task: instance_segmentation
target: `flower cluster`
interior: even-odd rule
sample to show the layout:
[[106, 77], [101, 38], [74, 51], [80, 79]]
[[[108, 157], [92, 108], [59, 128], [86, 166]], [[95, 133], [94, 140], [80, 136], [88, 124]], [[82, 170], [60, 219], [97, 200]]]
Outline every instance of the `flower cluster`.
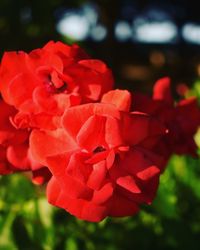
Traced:
[[108, 216], [116, 217], [133, 215], [139, 211], [141, 204], [151, 204], [158, 187], [160, 175], [164, 169], [169, 158], [174, 153], [196, 155], [196, 145], [193, 138], [200, 123], [200, 111], [194, 98], [182, 100], [178, 103], [174, 103], [170, 90], [170, 79], [164, 77], [155, 84], [153, 98], [137, 93], [131, 93], [126, 90], [113, 89], [113, 78], [111, 70], [101, 61], [92, 59], [77, 45], [69, 46], [59, 42], [50, 42], [42, 48], [34, 50], [28, 54], [22, 51], [4, 53], [0, 68], [0, 94], [0, 174], [4, 175], [17, 172], [32, 171], [32, 183], [39, 184], [47, 183], [47, 200], [53, 205], [64, 209], [78, 218], [90, 221], [97, 222]]
[[132, 109], [142, 112], [145, 112], [155, 117], [161, 121], [168, 128], [168, 132], [156, 146], [153, 150], [164, 157], [165, 162], [162, 167], [165, 168], [167, 162], [172, 154], [189, 155], [193, 157], [197, 157], [197, 146], [194, 140], [194, 136], [197, 130], [200, 125], [200, 110], [198, 106], [197, 99], [194, 97], [183, 99], [176, 103], [174, 102], [171, 91], [171, 82], [170, 78], [166, 77], [157, 81], [154, 86], [153, 91], [153, 96], [151, 97], [144, 95], [140, 93], [133, 93], [133, 97], [134, 101], [132, 104]]

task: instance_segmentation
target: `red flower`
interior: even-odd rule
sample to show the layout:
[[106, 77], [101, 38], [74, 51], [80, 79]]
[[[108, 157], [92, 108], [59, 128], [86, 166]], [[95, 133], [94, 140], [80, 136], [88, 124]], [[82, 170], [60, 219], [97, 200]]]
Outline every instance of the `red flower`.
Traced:
[[50, 174], [47, 168], [42, 166], [34, 160], [31, 153], [29, 149], [29, 138], [30, 132], [26, 129], [17, 129], [13, 126], [12, 121], [12, 117], [16, 114], [16, 110], [11, 106], [8, 105], [0, 99], [0, 115], [1, 113], [0, 120], [0, 175], [10, 174], [11, 173], [21, 171], [33, 171], [33, 181], [37, 184], [41, 184], [49, 179], [51, 175]]
[[196, 98], [192, 97], [175, 103], [172, 97], [170, 87], [171, 83], [170, 79], [166, 77], [161, 79], [155, 83], [152, 98], [146, 96], [141, 94], [133, 94], [133, 110], [137, 111], [146, 112], [156, 117], [165, 124], [169, 131], [159, 143], [156, 147], [156, 151], [164, 155], [167, 163], [170, 156], [175, 153], [178, 154], [188, 154], [192, 156], [196, 156], [197, 146], [193, 138], [197, 130], [200, 125], [200, 110]]
[[13, 106], [19, 111], [14, 120], [18, 127], [42, 127], [52, 129], [58, 121], [58, 117], [64, 112], [65, 108], [82, 103], [99, 100], [103, 94], [112, 88], [113, 82], [112, 73], [102, 61], [90, 59], [86, 53], [76, 45], [68, 46], [60, 42], [50, 42], [41, 49], [34, 50], [28, 54], [22, 51], [16, 52], [7, 52], [3, 55], [0, 71], [0, 90], [4, 99], [8, 104]]
[[139, 205], [143, 203], [150, 204], [156, 192], [159, 179], [160, 168], [159, 168], [160, 158], [150, 150], [157, 141], [159, 137], [165, 133], [165, 128], [158, 122], [146, 114], [134, 112], [130, 113], [128, 112], [130, 104], [130, 95], [128, 91], [115, 90], [109, 92], [103, 96], [101, 103], [91, 103], [69, 108], [65, 112], [62, 119], [62, 126], [53, 131], [45, 130], [34, 130], [31, 135], [30, 142], [33, 155], [40, 163], [48, 166], [53, 176], [48, 184], [47, 191], [47, 196], [50, 203], [54, 205], [65, 209], [72, 214], [82, 219], [96, 222], [101, 220], [107, 216], [126, 216], [135, 214], [139, 209]]

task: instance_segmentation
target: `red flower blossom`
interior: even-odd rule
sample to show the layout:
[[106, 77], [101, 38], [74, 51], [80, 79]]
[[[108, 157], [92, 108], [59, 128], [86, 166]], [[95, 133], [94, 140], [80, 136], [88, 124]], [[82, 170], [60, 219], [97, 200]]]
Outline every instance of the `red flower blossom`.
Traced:
[[135, 112], [131, 113], [128, 111], [131, 102], [129, 91], [114, 90], [109, 92], [103, 96], [101, 103], [91, 103], [68, 108], [65, 112], [62, 118], [62, 125], [55, 130], [34, 130], [31, 135], [30, 140], [31, 149], [34, 156], [40, 163], [48, 166], [53, 176], [48, 184], [47, 191], [48, 201], [54, 205], [63, 208], [72, 214], [82, 219], [96, 222], [101, 220], [107, 216], [126, 216], [135, 214], [139, 209], [139, 205], [143, 203], [150, 204], [155, 194], [158, 185], [161, 159], [150, 150], [157, 141], [159, 137], [165, 133], [165, 128], [156, 120], [146, 114]]
[[51, 175], [50, 174], [47, 168], [42, 166], [34, 160], [31, 153], [29, 149], [29, 136], [30, 132], [26, 129], [17, 129], [13, 126], [12, 122], [12, 118], [16, 114], [16, 110], [11, 106], [7, 105], [4, 101], [0, 100], [0, 115], [1, 113], [0, 120], [0, 175], [10, 174], [10, 173], [22, 171], [33, 171], [33, 182], [37, 184], [41, 184], [49, 179]]
[[192, 97], [187, 99], [182, 100], [177, 103], [175, 103], [172, 97], [170, 87], [171, 83], [170, 79], [166, 77], [161, 79], [155, 83], [152, 98], [141, 94], [133, 94], [133, 110], [137, 111], [146, 112], [156, 117], [165, 124], [169, 131], [159, 143], [156, 147], [156, 151], [165, 156], [166, 163], [171, 155], [175, 153], [180, 155], [187, 154], [192, 156], [196, 156], [197, 146], [193, 138], [197, 130], [200, 125], [200, 110], [196, 98]]
[[89, 59], [88, 55], [80, 48], [76, 45], [68, 46], [60, 42], [50, 42], [41, 49], [34, 50], [28, 54], [22, 51], [16, 52], [5, 52], [2, 60], [0, 70], [0, 90], [4, 99], [8, 104], [13, 106], [19, 111], [14, 120], [18, 127], [43, 127], [52, 129], [58, 121], [58, 117], [64, 112], [65, 108], [82, 103], [99, 100], [103, 94], [112, 88], [113, 82], [112, 73], [103, 62], [99, 60]]

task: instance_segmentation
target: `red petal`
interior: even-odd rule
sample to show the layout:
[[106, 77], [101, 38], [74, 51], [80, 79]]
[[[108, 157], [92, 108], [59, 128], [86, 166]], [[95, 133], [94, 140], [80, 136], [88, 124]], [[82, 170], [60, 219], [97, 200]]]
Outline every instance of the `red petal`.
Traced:
[[36, 185], [41, 185], [49, 181], [52, 175], [51, 174], [49, 170], [47, 169], [49, 168], [44, 167], [42, 168], [41, 168], [37, 170], [33, 171], [32, 182]]
[[6, 148], [4, 148], [0, 143], [0, 175], [2, 175], [11, 174], [13, 171], [11, 164], [7, 161], [6, 152]]
[[[137, 173], [142, 171], [148, 168], [153, 165], [155, 165], [156, 161], [155, 164], [152, 159], [149, 155], [144, 153], [140, 148], [136, 149], [132, 149], [126, 153], [125, 154], [123, 158], [118, 163], [118, 164], [115, 168], [115, 172], [117, 173], [116, 171], [117, 169], [121, 171], [122, 174], [122, 170], [124, 173], [123, 175], [121, 174], [121, 176], [123, 176], [130, 175], [130, 174], [134, 176], [138, 174]], [[117, 177], [118, 179], [120, 176], [120, 174], [118, 174]]]
[[97, 190], [101, 188], [103, 183], [105, 182], [106, 174], [107, 174], [107, 170], [105, 165], [105, 161], [102, 161], [98, 163], [93, 165], [93, 171], [91, 173], [87, 182], [87, 185], [91, 188]]
[[2, 59], [0, 69], [0, 76], [1, 80], [0, 83], [0, 87], [1, 93], [6, 102], [10, 104], [13, 104], [11, 97], [11, 95], [14, 93], [10, 93], [9, 88], [8, 89], [10, 83], [15, 77], [23, 72], [26, 66], [25, 60], [27, 56], [27, 54], [22, 52], [18, 53], [14, 52], [5, 52]]
[[17, 107], [18, 107], [24, 103], [27, 100], [31, 98], [32, 98], [32, 93], [34, 89], [38, 83], [34, 75], [32, 75], [29, 73], [23, 73], [12, 79], [8, 87], [8, 91], [10, 92], [10, 99], [13, 105]]
[[109, 151], [107, 150], [104, 151], [96, 153], [93, 154], [90, 158], [85, 161], [85, 163], [90, 164], [95, 164], [106, 159], [109, 154]]
[[100, 73], [103, 73], [107, 71], [108, 69], [106, 65], [106, 64], [99, 60], [94, 59], [91, 59], [87, 60], [83, 60], [79, 61], [79, 64], [84, 65], [86, 67], [90, 69], [92, 69]]
[[108, 215], [111, 216], [116, 217], [129, 216], [133, 215], [139, 211], [139, 207], [138, 206], [135, 202], [131, 201], [120, 195], [116, 194], [112, 197], [112, 200], [110, 201], [111, 207], [110, 207]]
[[87, 159], [87, 154], [81, 153], [73, 153], [75, 154], [69, 153], [69, 157], [70, 157], [69, 161], [67, 165], [66, 173], [73, 177], [75, 179], [81, 182], [86, 183], [90, 174], [91, 174], [92, 168], [92, 166], [91, 165], [86, 163], [85, 159]]
[[128, 176], [122, 176], [124, 177], [119, 177], [116, 181], [117, 184], [122, 187], [133, 193], [141, 193], [141, 189], [139, 187], [136, 183], [134, 179], [132, 178], [134, 177]]
[[115, 154], [114, 150], [110, 150], [110, 151], [106, 159], [106, 165], [107, 169], [110, 169], [112, 166], [114, 162], [115, 158]]
[[71, 58], [71, 57], [77, 60], [84, 59], [90, 58], [89, 57], [78, 45], [74, 44], [71, 46], [70, 46], [58, 41], [59, 42], [50, 41], [42, 48], [52, 53], [52, 50], [55, 54], [56, 53], [63, 59], [67, 58]]
[[94, 193], [92, 201], [93, 202], [96, 204], [102, 204], [106, 202], [110, 199], [113, 194], [113, 185], [112, 183], [108, 183], [104, 185], [101, 189], [97, 191], [96, 189], [94, 192]]
[[103, 103], [107, 103], [115, 105], [117, 109], [119, 109], [121, 111], [129, 111], [131, 103], [131, 94], [127, 90], [123, 90], [115, 89], [117, 90], [112, 90], [103, 95], [101, 102]]
[[171, 87], [171, 82], [170, 78], [166, 77], [164, 78], [162, 78], [155, 83], [153, 91], [153, 99], [156, 100], [162, 100], [170, 104], [173, 104], [173, 100], [170, 87]]
[[47, 165], [53, 176], [54, 176], [58, 179], [64, 177], [66, 171], [67, 165], [69, 161], [71, 155], [71, 151], [70, 153], [62, 154], [61, 154], [54, 156], [47, 157], [46, 161]]
[[140, 178], [140, 179], [145, 181], [150, 179], [156, 175], [158, 175], [160, 173], [160, 169], [158, 167], [154, 166], [151, 166], [147, 168], [142, 171], [141, 171], [137, 173], [137, 177]]
[[57, 104], [52, 95], [46, 91], [45, 86], [38, 86], [40, 87], [36, 87], [33, 92], [33, 100], [38, 107], [40, 109], [37, 111], [41, 112], [44, 111], [51, 114], [55, 114], [57, 110]]
[[[48, 202], [52, 204], [53, 205], [58, 206], [57, 201], [59, 197], [61, 190], [60, 186], [58, 182], [55, 177], [52, 177], [48, 183], [46, 192], [48, 200]], [[59, 205], [62, 209], [64, 207], [60, 205]]]
[[80, 199], [73, 199], [67, 196], [67, 194], [61, 189], [59, 184], [55, 178], [52, 178], [49, 182], [47, 188], [47, 194], [48, 200], [51, 204], [65, 209], [70, 213], [75, 216], [81, 219], [87, 220], [93, 222], [98, 222], [105, 218], [107, 214], [107, 207], [105, 206], [100, 206], [93, 203], [89, 201], [87, 201]]
[[144, 114], [136, 113], [135, 114], [127, 115], [123, 117], [124, 119], [124, 124], [122, 127], [125, 140], [130, 145], [136, 145], [143, 141], [147, 136], [148, 138], [149, 123], [150, 117]]
[[86, 185], [83, 181], [78, 179], [77, 175], [73, 176], [74, 172], [69, 171], [71, 172], [69, 174], [67, 170], [70, 157], [70, 152], [69, 155], [62, 155], [53, 157], [49, 157], [47, 160], [48, 167], [52, 173], [56, 178], [59, 182], [59, 185], [64, 189], [67, 196], [73, 198], [79, 198], [90, 199], [92, 195], [92, 190], [88, 187]]
[[96, 149], [99, 146], [104, 146], [105, 144], [105, 127], [106, 117], [94, 115], [90, 117], [89, 117], [87, 121], [84, 123], [79, 132], [77, 136], [77, 141], [80, 146], [81, 147], [88, 150], [88, 151], [92, 151]]
[[43, 165], [46, 165], [46, 157], [61, 154], [75, 150], [77, 146], [73, 139], [62, 129], [56, 129], [58, 130], [50, 131], [45, 131], [33, 130], [30, 137], [30, 148], [33, 156], [36, 160], [37, 161]]
[[[69, 198], [76, 199], [80, 199], [89, 200], [91, 199], [93, 194], [93, 190], [86, 186], [87, 185], [83, 183], [66, 173], [65, 174], [61, 174], [61, 170], [59, 173], [59, 177], [57, 174], [56, 178], [58, 181], [60, 186], [65, 193]], [[52, 170], [52, 165], [49, 165], [50, 170]], [[59, 166], [58, 163], [57, 166]], [[54, 176], [54, 173], [53, 174]]]
[[81, 102], [81, 97], [78, 95], [72, 95], [74, 94], [70, 95], [61, 93], [57, 94], [54, 94], [54, 100], [55, 100], [57, 104], [57, 108], [56, 113], [60, 115], [62, 115], [66, 109], [72, 106], [76, 106], [80, 104]]
[[105, 136], [106, 141], [109, 147], [112, 148], [118, 147], [124, 143], [122, 137], [121, 128], [119, 120], [112, 117], [107, 117], [106, 121]]
[[77, 79], [77, 83], [79, 83], [81, 93], [84, 99], [87, 99], [95, 101], [99, 100], [102, 97], [100, 96], [113, 88], [113, 78], [111, 70], [107, 68], [107, 67], [102, 61], [98, 60], [81, 60], [83, 61], [79, 61], [79, 65], [83, 66], [77, 71], [77, 72], [79, 76]]
[[28, 145], [24, 144], [20, 144], [22, 145], [10, 146], [7, 149], [7, 158], [10, 163], [16, 168], [20, 170], [30, 170], [31, 168], [31, 166], [28, 157]]
[[63, 121], [62, 121], [64, 128], [68, 131], [71, 136], [76, 137], [79, 131], [83, 125], [88, 119], [90, 116], [97, 115], [106, 115], [118, 118], [120, 117], [120, 113], [115, 109], [113, 105], [105, 104], [95, 104], [89, 103], [91, 104], [88, 104], [72, 107], [66, 110], [63, 116]]
[[[144, 142], [145, 141], [147, 147], [148, 143], [147, 139], [151, 139], [149, 146], [151, 146], [157, 142], [158, 138], [158, 136], [164, 135], [166, 133], [166, 129], [163, 125], [162, 123], [148, 115], [136, 112], [134, 112], [129, 115], [124, 115], [123, 124], [122, 129], [123, 127], [123, 133], [125, 141], [130, 145], [136, 145]], [[154, 139], [156, 140], [151, 140]]]

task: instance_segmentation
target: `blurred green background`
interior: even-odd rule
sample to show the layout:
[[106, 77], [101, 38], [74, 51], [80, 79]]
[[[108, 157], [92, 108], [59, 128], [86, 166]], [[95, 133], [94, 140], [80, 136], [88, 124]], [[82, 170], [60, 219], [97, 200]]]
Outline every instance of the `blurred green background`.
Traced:
[[[174, 94], [178, 83], [185, 83], [191, 88], [190, 95], [197, 95], [200, 101], [200, 82], [198, 78], [200, 74], [200, 23], [198, 7], [191, 1], [156, 1], [137, 1], [101, 0], [95, 1], [33, 0], [0, 0], [0, 54], [7, 50], [30, 50], [42, 46], [50, 40], [60, 40], [70, 43], [75, 41], [88, 51], [93, 57], [102, 59], [112, 68], [116, 81], [116, 86], [133, 90], [141, 90], [145, 92], [150, 92], [153, 84], [156, 79], [165, 75], [172, 77]], [[200, 233], [200, 160], [187, 157], [172, 156], [167, 169], [162, 176], [157, 196], [151, 207], [144, 206], [139, 214], [133, 217], [118, 219], [107, 219], [98, 224], [78, 220], [62, 210], [49, 206], [44, 195], [45, 187], [37, 187], [32, 184], [27, 175], [17, 174], [10, 176], [0, 177], [0, 250], [63, 250], [86, 250], [173, 249], [198, 249]], [[198, 133], [196, 139], [200, 148], [200, 133]], [[157, 33], [150, 33], [152, 27], [154, 32], [158, 28]], [[160, 31], [158, 23], [163, 24]], [[145, 35], [141, 36], [143, 27]]]
[[44, 195], [44, 188], [34, 186], [27, 177], [20, 174], [16, 174], [11, 176], [1, 177], [0, 182], [0, 249], [5, 250], [19, 249], [20, 250], [63, 250], [104, 250], [159, 249], [189, 249], [194, 250], [198, 249], [200, 232], [200, 214], [199, 210], [200, 204], [200, 160], [191, 158], [174, 156], [171, 160], [166, 171], [161, 177], [160, 185], [157, 196], [152, 205], [143, 207], [136, 216], [123, 218], [110, 218], [106, 219], [100, 223], [91, 223], [79, 220], [68, 214], [63, 210], [52, 207], [48, 204]]

